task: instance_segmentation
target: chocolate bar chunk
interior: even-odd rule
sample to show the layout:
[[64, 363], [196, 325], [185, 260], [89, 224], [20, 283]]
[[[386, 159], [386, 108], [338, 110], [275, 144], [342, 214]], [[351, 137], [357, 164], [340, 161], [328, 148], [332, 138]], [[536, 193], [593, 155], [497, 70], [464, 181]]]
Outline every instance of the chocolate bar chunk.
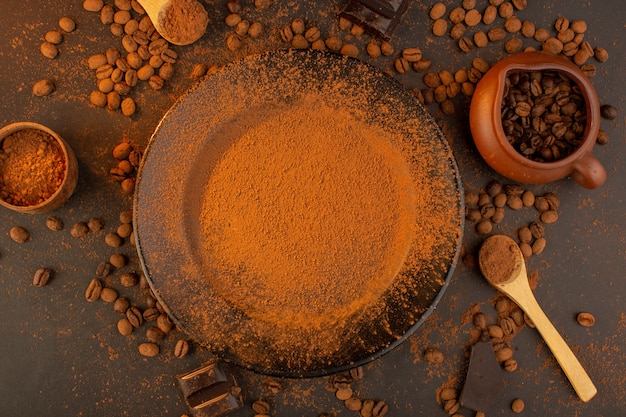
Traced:
[[226, 366], [221, 365], [216, 359], [186, 374], [177, 375], [176, 377], [183, 392], [185, 401], [192, 411], [192, 414], [196, 417], [217, 417], [242, 407], [241, 389], [237, 384], [235, 377]]
[[468, 370], [465, 382], [459, 398], [459, 402], [462, 406], [473, 410], [486, 412], [491, 406], [494, 400], [500, 393], [503, 387], [503, 383], [502, 370], [494, 354], [492, 346], [490, 342], [479, 342], [474, 345], [472, 349]]
[[387, 40], [391, 40], [391, 35], [399, 23], [401, 17], [408, 7], [408, 0], [351, 0], [339, 14], [339, 16], [344, 18], [363, 28], [368, 34]]

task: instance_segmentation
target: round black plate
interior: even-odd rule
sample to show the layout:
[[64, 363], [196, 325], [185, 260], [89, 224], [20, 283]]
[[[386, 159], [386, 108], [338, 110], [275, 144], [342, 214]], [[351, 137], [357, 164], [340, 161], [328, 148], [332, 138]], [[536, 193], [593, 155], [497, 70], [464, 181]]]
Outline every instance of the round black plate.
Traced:
[[[390, 76], [356, 59], [318, 51], [277, 50], [249, 57], [224, 67], [200, 82], [175, 104], [161, 121], [149, 143], [137, 180], [134, 204], [135, 238], [143, 269], [156, 296], [179, 327], [198, 343], [203, 344], [221, 357], [264, 374], [293, 377], [316, 376], [342, 371], [379, 357], [405, 340], [435, 308], [450, 278], [458, 255], [463, 225], [463, 200], [456, 162], [439, 128], [415, 98]], [[203, 251], [201, 219], [205, 187], [224, 154], [236, 143], [239, 135], [264, 120], [278, 116], [300, 101], [313, 96], [359, 123], [366, 123], [389, 138], [389, 143], [401, 157], [402, 169], [411, 176], [415, 211], [405, 258], [389, 285], [374, 302], [341, 321], [281, 327], [243, 309], [210, 285], [222, 271], [207, 264]], [[359, 248], [353, 248], [355, 262], [359, 262]]]

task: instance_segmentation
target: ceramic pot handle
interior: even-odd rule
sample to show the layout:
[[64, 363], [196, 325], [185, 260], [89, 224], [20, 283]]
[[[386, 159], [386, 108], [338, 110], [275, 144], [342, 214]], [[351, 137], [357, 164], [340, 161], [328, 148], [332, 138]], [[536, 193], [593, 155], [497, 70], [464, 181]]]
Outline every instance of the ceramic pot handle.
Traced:
[[589, 151], [573, 164], [572, 178], [583, 187], [589, 189], [593, 189], [597, 188], [603, 184], [606, 178], [606, 171], [600, 162]]

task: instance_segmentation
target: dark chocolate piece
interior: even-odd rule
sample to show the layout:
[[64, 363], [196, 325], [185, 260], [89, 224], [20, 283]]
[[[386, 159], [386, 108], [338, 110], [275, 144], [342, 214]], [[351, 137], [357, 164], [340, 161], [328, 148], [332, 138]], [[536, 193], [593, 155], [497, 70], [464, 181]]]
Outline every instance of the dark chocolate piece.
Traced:
[[379, 37], [390, 41], [392, 33], [399, 23], [401, 17], [408, 7], [408, 0], [351, 0], [338, 15], [361, 27], [370, 35]]
[[196, 417], [217, 417], [242, 407], [241, 389], [238, 385], [234, 376], [227, 367], [220, 364], [216, 359], [199, 368], [187, 373], [176, 376], [184, 395], [185, 401], [192, 411], [192, 414]]
[[498, 363], [494, 353], [493, 348], [490, 342], [478, 342], [472, 348], [468, 370], [465, 382], [459, 398], [459, 403], [464, 407], [477, 411], [488, 411], [495, 398], [499, 395], [503, 387], [503, 371]]

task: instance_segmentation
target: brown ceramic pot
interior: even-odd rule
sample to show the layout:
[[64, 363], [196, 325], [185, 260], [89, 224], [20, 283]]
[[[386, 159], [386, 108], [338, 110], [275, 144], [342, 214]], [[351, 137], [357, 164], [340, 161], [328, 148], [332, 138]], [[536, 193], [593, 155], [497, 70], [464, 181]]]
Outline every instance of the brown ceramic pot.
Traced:
[[57, 141], [63, 152], [66, 163], [65, 175], [61, 184], [54, 194], [40, 204], [27, 206], [20, 206], [9, 204], [0, 197], [0, 205], [17, 212], [33, 214], [48, 212], [61, 206], [67, 201], [74, 191], [78, 178], [78, 163], [75, 155], [73, 151], [69, 146], [58, 134], [47, 127], [37, 123], [27, 122], [18, 122], [6, 126], [0, 129], [0, 147], [4, 138], [18, 131], [26, 129], [35, 129], [40, 130], [49, 134]]
[[[563, 57], [541, 52], [522, 52], [511, 56], [493, 66], [482, 78], [478, 84], [472, 99], [470, 110], [470, 127], [474, 141], [481, 155], [490, 166], [505, 177], [523, 183], [546, 183], [570, 176], [583, 187], [593, 189], [603, 184], [606, 178], [606, 172], [603, 166], [591, 153], [598, 134], [600, 121], [600, 107], [597, 95], [590, 81], [578, 67]], [[506, 75], [511, 71], [549, 70], [563, 72], [580, 87], [586, 102], [587, 122], [581, 143], [578, 149], [566, 157], [552, 162], [539, 162], [531, 160], [520, 154], [507, 140], [502, 126], [501, 108]]]

